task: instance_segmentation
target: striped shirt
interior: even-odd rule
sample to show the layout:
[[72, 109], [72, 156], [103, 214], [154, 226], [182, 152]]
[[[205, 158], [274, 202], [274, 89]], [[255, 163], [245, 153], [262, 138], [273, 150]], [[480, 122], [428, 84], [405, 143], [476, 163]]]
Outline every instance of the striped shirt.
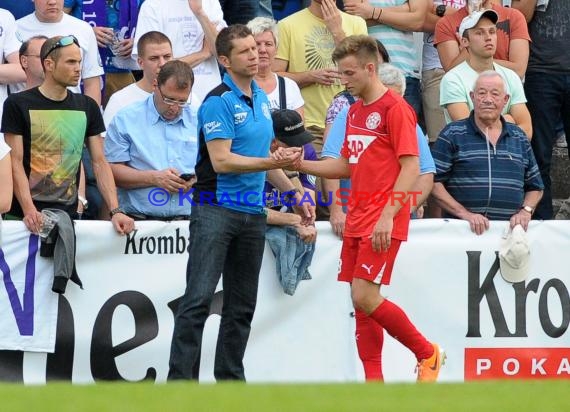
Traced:
[[[368, 34], [382, 42], [389, 54], [391, 63], [403, 71], [406, 77], [420, 78], [419, 68], [420, 60], [414, 43], [413, 32], [399, 30], [385, 24], [378, 24], [373, 26], [368, 26]], [[373, 7], [380, 8], [399, 6], [408, 2], [408, 0], [371, 0], [370, 3]]]
[[442, 131], [432, 151], [436, 166], [435, 182], [441, 182], [454, 199], [472, 213], [482, 214], [492, 220], [507, 220], [522, 208], [525, 192], [543, 190], [544, 186], [529, 142], [525, 134], [518, 126], [506, 122], [502, 118], [503, 129], [495, 147], [487, 141], [486, 137], [475, 124], [473, 111], [469, 118], [448, 124]]

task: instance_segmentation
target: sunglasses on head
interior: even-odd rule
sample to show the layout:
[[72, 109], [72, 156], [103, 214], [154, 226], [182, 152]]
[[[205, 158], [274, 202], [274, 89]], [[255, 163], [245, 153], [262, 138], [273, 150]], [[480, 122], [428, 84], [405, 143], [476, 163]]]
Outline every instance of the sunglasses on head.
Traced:
[[69, 35], [59, 39], [58, 41], [51, 46], [42, 58], [42, 60], [46, 59], [53, 51], [59, 48], [65, 47], [70, 45], [74, 43], [79, 47], [79, 45], [78, 41], [75, 36], [71, 35]]

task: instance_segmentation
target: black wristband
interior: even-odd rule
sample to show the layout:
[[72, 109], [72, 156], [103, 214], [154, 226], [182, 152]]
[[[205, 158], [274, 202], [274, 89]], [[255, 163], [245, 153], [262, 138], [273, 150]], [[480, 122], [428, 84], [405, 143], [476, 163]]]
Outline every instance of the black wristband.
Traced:
[[445, 14], [446, 10], [446, 6], [445, 4], [441, 4], [436, 7], [436, 15], [439, 17], [443, 17]]

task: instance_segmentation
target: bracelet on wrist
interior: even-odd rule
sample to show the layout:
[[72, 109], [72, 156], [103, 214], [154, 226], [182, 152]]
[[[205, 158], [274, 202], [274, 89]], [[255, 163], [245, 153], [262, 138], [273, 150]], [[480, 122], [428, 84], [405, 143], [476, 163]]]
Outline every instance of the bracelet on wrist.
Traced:
[[371, 18], [371, 20], [375, 20], [376, 7], [373, 7]]
[[375, 20], [379, 23], [381, 23], [380, 20], [381, 16], [383, 12], [383, 8], [380, 8], [380, 11], [378, 16]]

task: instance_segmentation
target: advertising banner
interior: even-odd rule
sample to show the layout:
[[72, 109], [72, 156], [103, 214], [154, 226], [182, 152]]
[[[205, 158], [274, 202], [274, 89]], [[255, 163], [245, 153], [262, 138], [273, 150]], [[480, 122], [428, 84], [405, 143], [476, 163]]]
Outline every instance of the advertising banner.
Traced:
[[[70, 282], [63, 296], [52, 293], [53, 262], [37, 254], [38, 237], [30, 234], [20, 222], [3, 222], [0, 261], [3, 279], [0, 303], [0, 381], [43, 383], [52, 380], [68, 380], [81, 384], [101, 380], [166, 381], [171, 338], [177, 305], [185, 289], [187, 254], [189, 232], [187, 222], [137, 222], [137, 230], [125, 238], [117, 235], [108, 222], [77, 222], [77, 270], [85, 289]], [[507, 222], [492, 222], [490, 230], [480, 236], [473, 235], [464, 221], [426, 220], [412, 222], [409, 239], [400, 249], [390, 286], [382, 287], [382, 294], [403, 308], [427, 339], [441, 344], [448, 356], [440, 381], [531, 378], [570, 378], [570, 293], [570, 272], [565, 251], [570, 247], [570, 221], [533, 222], [527, 234], [531, 250], [531, 271], [526, 281], [510, 284], [501, 277], [497, 252]], [[319, 222], [317, 246], [310, 270], [312, 280], [302, 280], [293, 296], [284, 294], [275, 271], [275, 259], [267, 246], [260, 277], [257, 307], [245, 359], [246, 378], [251, 382], [344, 382], [364, 380], [355, 344], [353, 312], [349, 285], [336, 281], [341, 241], [333, 235], [328, 222]], [[387, 335], [383, 352], [383, 371], [386, 382], [415, 381], [415, 358], [409, 350]], [[223, 297], [220, 282], [204, 332], [200, 374], [201, 381], [213, 381], [214, 355]]]

